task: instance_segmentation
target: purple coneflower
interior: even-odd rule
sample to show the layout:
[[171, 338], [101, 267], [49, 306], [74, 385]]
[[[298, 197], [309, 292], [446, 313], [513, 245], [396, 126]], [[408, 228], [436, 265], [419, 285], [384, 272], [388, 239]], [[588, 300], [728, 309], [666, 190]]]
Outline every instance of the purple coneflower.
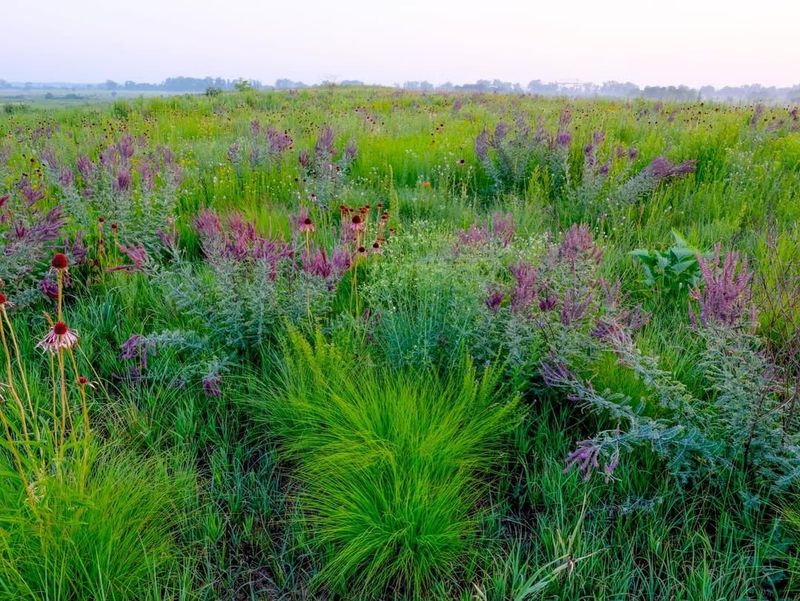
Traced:
[[70, 350], [78, 343], [78, 337], [77, 333], [69, 329], [64, 321], [56, 322], [48, 333], [37, 345], [37, 347], [54, 354], [63, 350]]
[[53, 257], [51, 264], [52, 267], [57, 270], [62, 271], [68, 269], [69, 263], [67, 256], [63, 253], [56, 253]]
[[313, 233], [315, 230], [315, 226], [313, 222], [310, 217], [306, 216], [299, 224], [299, 231], [302, 233]]
[[351, 222], [351, 230], [355, 232], [361, 232], [364, 230], [365, 226], [364, 222], [360, 214], [357, 214], [352, 217]]

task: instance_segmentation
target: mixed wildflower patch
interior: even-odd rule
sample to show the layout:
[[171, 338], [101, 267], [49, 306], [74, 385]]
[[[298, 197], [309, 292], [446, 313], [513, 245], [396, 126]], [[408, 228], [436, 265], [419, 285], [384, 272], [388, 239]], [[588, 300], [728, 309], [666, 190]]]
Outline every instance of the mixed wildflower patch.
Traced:
[[796, 498], [800, 473], [798, 310], [797, 128], [768, 124], [796, 122], [796, 109], [502, 97], [363, 90], [320, 90], [309, 94], [244, 92], [113, 104], [112, 108], [17, 111], [0, 119], [0, 525], [0, 599], [193, 598], [526, 599], [541, 595], [569, 599], [597, 594], [618, 597], [792, 598], [800, 592]]

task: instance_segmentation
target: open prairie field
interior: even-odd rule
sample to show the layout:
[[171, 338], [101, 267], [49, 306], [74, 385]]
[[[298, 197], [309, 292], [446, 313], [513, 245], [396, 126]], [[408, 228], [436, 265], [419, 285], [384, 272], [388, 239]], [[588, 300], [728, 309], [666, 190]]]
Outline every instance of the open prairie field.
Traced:
[[8, 104], [0, 123], [0, 600], [273, 600], [800, 599], [800, 115], [797, 107], [546, 98], [518, 95], [419, 93], [383, 88], [322, 87], [298, 92], [238, 92], [100, 102], [79, 106]]

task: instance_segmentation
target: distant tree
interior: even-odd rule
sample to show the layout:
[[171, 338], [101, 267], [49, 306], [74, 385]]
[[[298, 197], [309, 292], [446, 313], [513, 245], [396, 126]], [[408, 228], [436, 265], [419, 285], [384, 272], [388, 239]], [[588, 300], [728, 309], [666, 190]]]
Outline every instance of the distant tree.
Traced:
[[243, 79], [239, 79], [234, 82], [234, 89], [239, 93], [251, 91], [253, 88], [249, 81]]

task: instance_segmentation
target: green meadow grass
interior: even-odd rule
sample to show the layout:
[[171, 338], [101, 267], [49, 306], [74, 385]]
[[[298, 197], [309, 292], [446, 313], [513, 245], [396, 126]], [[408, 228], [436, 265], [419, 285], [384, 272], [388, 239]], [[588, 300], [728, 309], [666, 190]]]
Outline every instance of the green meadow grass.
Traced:
[[[477, 364], [460, 343], [457, 352], [427, 352], [466, 333], [477, 321], [466, 299], [481, 292], [481, 278], [500, 264], [493, 258], [463, 264], [455, 274], [436, 258], [451, 254], [457, 232], [500, 211], [510, 213], [533, 261], [546, 238], [587, 222], [605, 254], [603, 276], [620, 279], [627, 302], [640, 303], [652, 316], [635, 341], [699, 397], [706, 393], [685, 299], [670, 299], [643, 284], [641, 269], [629, 255], [636, 248], [666, 250], [675, 230], [704, 251], [716, 243], [747, 255], [763, 288], [755, 290], [759, 308], [779, 289], [782, 277], [798, 275], [800, 236], [800, 136], [785, 107], [768, 107], [759, 125], [750, 125], [753, 107], [703, 103], [681, 104], [482, 95], [420, 94], [381, 89], [334, 89], [117, 100], [78, 107], [31, 107], [0, 116], [0, 196], [11, 190], [49, 146], [67, 163], [117, 140], [122, 132], [174, 151], [184, 171], [174, 216], [184, 258], [201, 282], [211, 280], [192, 221], [201, 209], [238, 210], [262, 230], [289, 236], [298, 206], [307, 204], [296, 155], [313, 146], [321, 126], [334, 128], [337, 150], [353, 138], [359, 152], [333, 204], [333, 223], [340, 205], [384, 204], [399, 235], [378, 262], [358, 269], [364, 285], [354, 300], [348, 273], [333, 301], [334, 319], [276, 320], [262, 341], [232, 355], [221, 397], [205, 395], [186, 349], [166, 348], [153, 355], [142, 378], [132, 380], [119, 348], [133, 334], [213, 328], [171, 301], [168, 280], [117, 271], [94, 274], [92, 283], [70, 289], [63, 310], [80, 337], [79, 360], [95, 386], [88, 395], [93, 431], [91, 472], [82, 491], [75, 478], [39, 473], [40, 510], [31, 511], [6, 442], [0, 451], [0, 599], [60, 600], [421, 599], [501, 600], [558, 599], [791, 599], [800, 597], [800, 510], [795, 489], [754, 506], [741, 496], [734, 480], [720, 488], [707, 481], [680, 487], [654, 453], [645, 451], [626, 458], [609, 481], [564, 472], [564, 459], [576, 442], [614, 424], [579, 409], [546, 390], [509, 377], [503, 361]], [[638, 147], [637, 172], [660, 154], [676, 161], [697, 159], [696, 174], [661, 186], [641, 204], [585, 206], [552, 197], [545, 181], [535, 174], [515, 193], [496, 194], [474, 151], [476, 135], [520, 116], [552, 131], [565, 107], [573, 112], [571, 168], [579, 172], [583, 146], [597, 129], [606, 132], [602, 152], [610, 156], [618, 145]], [[11, 314], [36, 404], [50, 407], [49, 361], [34, 345], [44, 336], [53, 305], [45, 300]], [[248, 138], [252, 121], [292, 132], [293, 149], [267, 167], [227, 160], [230, 144]], [[647, 388], [610, 357], [592, 357], [596, 385], [647, 398]], [[382, 308], [383, 321], [369, 333], [354, 310], [359, 303]], [[794, 315], [780, 316], [787, 329], [779, 333], [766, 310], [760, 315], [764, 337], [790, 337]], [[0, 356], [0, 411], [9, 407], [5, 358]], [[319, 227], [318, 238], [330, 247], [337, 236]], [[47, 203], [60, 202], [55, 186], [45, 186]]]

